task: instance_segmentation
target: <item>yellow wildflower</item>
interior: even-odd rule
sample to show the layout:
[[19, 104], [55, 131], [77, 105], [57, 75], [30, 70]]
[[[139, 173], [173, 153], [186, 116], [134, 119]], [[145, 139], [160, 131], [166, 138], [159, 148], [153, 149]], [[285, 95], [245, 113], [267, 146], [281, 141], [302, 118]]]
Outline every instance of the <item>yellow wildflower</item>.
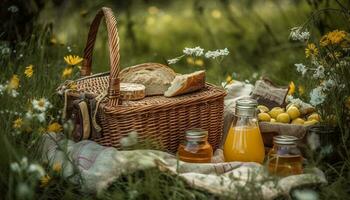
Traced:
[[63, 129], [61, 125], [59, 123], [55, 122], [53, 124], [52, 122], [49, 126], [48, 124], [47, 131], [47, 132], [51, 132], [58, 133], [62, 131]]
[[23, 123], [22, 117], [21, 119], [20, 117], [16, 119], [13, 123], [13, 128], [14, 128], [18, 129], [22, 127]]
[[299, 84], [298, 89], [299, 95], [303, 95], [305, 92], [305, 90], [304, 86], [300, 85]]
[[8, 83], [8, 88], [11, 89], [17, 89], [19, 88], [19, 84], [20, 80], [19, 81], [18, 75], [14, 74], [10, 80], [9, 85]]
[[295, 85], [293, 81], [291, 81], [289, 85], [289, 88], [288, 95], [293, 95], [295, 91]]
[[204, 61], [201, 59], [196, 59], [194, 63], [195, 65], [203, 67], [202, 66], [204, 65]]
[[186, 61], [188, 62], [186, 63], [193, 65], [194, 63], [194, 59], [191, 57], [187, 57]]
[[69, 56], [65, 56], [64, 59], [65, 60], [67, 64], [72, 65], [76, 65], [83, 61], [83, 58], [82, 58], [78, 56], [72, 55], [67, 55]]
[[47, 186], [51, 180], [51, 177], [48, 175], [44, 175], [46, 176], [41, 177], [40, 182], [40, 187], [43, 188]]
[[62, 78], [69, 78], [71, 75], [73, 71], [73, 68], [71, 67], [67, 67], [63, 70], [62, 74]]
[[226, 83], [229, 84], [233, 83], [233, 81], [232, 76], [228, 75], [226, 78]]
[[24, 72], [25, 76], [29, 78], [32, 77], [33, 73], [33, 65], [30, 65], [26, 67]]
[[52, 168], [54, 172], [59, 173], [61, 171], [62, 167], [63, 166], [59, 163], [55, 163]]
[[347, 32], [343, 31], [335, 30], [333, 31], [328, 33], [321, 38], [320, 43], [321, 46], [326, 46], [330, 44], [338, 44], [343, 41], [347, 34]]
[[330, 57], [332, 59], [337, 59], [342, 56], [342, 53], [337, 51], [335, 52], [326, 54], [329, 56], [327, 57]]
[[212, 17], [216, 19], [220, 19], [222, 15], [220, 11], [216, 9], [214, 9], [211, 13]]
[[318, 49], [314, 43], [310, 43], [310, 45], [309, 43], [305, 49], [305, 53], [306, 57], [307, 58], [311, 56], [317, 56], [318, 54]]

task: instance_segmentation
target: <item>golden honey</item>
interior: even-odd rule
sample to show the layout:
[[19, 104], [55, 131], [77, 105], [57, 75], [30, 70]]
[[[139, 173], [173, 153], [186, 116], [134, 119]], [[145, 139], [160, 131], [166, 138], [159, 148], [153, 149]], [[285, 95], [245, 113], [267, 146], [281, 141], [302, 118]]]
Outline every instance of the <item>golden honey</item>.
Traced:
[[192, 130], [186, 131], [185, 142], [179, 146], [178, 151], [179, 160], [186, 162], [193, 163], [210, 163], [213, 155], [213, 151], [212, 146], [208, 143], [207, 138], [208, 132], [200, 129], [196, 129]]
[[303, 158], [297, 146], [297, 142], [298, 138], [291, 136], [284, 136], [280, 135], [274, 137], [274, 146], [268, 154], [268, 168], [270, 173], [276, 175], [281, 176], [285, 176], [299, 174], [303, 173], [303, 168], [302, 164], [303, 162]]

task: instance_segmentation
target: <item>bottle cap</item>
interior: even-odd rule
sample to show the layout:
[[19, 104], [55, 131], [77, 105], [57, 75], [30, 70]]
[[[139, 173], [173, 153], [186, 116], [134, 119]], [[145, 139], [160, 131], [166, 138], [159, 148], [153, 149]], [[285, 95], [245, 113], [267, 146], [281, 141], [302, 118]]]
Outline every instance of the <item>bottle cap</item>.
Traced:
[[192, 130], [188, 130], [184, 133], [186, 133], [186, 139], [190, 141], [201, 141], [206, 140], [206, 139], [208, 135], [208, 131], [201, 129], [190, 129]]
[[281, 135], [277, 135], [279, 136], [274, 136], [273, 139], [274, 144], [287, 145], [293, 145], [297, 144], [297, 142], [299, 139], [297, 137], [293, 136]]
[[254, 99], [248, 98], [245, 98], [237, 100], [236, 105], [235, 114], [241, 116], [245, 116], [252, 117], [256, 115], [257, 111], [256, 109], [257, 109], [258, 102]]

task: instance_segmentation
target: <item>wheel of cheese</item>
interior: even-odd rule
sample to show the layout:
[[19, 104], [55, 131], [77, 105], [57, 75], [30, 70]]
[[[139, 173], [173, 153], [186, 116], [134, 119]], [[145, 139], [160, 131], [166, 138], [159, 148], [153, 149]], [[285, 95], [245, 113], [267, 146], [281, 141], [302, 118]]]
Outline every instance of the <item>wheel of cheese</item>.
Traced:
[[138, 100], [142, 99], [146, 96], [145, 87], [145, 86], [141, 84], [131, 83], [120, 83], [120, 93], [122, 100]]

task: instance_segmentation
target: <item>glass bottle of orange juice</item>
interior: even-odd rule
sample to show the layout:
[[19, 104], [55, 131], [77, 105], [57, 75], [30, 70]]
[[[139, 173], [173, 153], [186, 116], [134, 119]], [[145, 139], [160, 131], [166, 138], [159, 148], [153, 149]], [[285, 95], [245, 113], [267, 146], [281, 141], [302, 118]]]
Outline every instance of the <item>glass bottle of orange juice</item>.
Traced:
[[257, 117], [257, 101], [253, 99], [241, 99], [236, 101], [235, 115], [235, 119], [234, 119], [227, 135], [226, 140], [224, 144], [224, 156], [226, 162], [234, 161], [251, 162], [263, 163], [265, 155], [265, 151], [263, 142], [261, 134], [259, 129]]

